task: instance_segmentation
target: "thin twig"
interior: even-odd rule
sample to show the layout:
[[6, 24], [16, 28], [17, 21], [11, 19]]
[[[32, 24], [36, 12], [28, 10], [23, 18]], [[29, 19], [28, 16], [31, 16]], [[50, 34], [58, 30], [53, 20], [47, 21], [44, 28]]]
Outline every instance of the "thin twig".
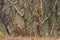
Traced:
[[23, 16], [23, 15], [13, 3], [9, 0], [8, 0], [13, 6], [16, 10], [17, 11], [19, 16]]
[[[46, 20], [49, 20], [47, 19], [51, 16], [51, 12], [48, 16], [49, 17], [46, 17], [42, 22], [42, 26], [44, 24]], [[53, 11], [57, 3], [57, 0], [56, 0], [54, 5], [52, 9], [52, 11]]]
[[48, 21], [48, 18], [52, 15], [50, 14], [49, 13], [48, 17], [45, 18], [42, 22], [43, 25], [47, 19]]
[[55, 8], [57, 3], [57, 0], [56, 0], [54, 5], [52, 9], [52, 12]]
[[[2, 9], [2, 11], [3, 11], [12, 5], [13, 4], [11, 4], [7, 6]], [[18, 2], [17, 1], [13, 3], [14, 5]]]

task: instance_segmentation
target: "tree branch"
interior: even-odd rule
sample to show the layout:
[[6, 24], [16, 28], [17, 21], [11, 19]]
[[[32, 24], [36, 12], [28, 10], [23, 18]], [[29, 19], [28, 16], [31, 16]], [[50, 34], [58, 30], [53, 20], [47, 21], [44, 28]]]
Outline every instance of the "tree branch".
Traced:
[[[41, 25], [43, 25], [44, 24], [46, 20], [49, 20], [47, 19], [51, 16], [51, 12], [48, 16], [49, 17], [47, 17], [43, 20]], [[57, 0], [56, 0], [54, 5], [52, 9], [52, 12], [54, 10], [57, 3]]]
[[[2, 9], [2, 11], [3, 11], [12, 5], [13, 4], [11, 4], [7, 6]], [[18, 2], [17, 1], [13, 3], [14, 5]]]
[[18, 15], [22, 17], [23, 15], [13, 3], [9, 0], [8, 0], [13, 6], [16, 10], [18, 13]]

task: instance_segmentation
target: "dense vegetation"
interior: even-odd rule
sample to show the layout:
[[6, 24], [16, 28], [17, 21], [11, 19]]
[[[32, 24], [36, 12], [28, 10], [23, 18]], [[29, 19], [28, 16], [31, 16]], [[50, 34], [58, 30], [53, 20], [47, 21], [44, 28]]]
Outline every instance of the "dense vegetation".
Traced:
[[47, 35], [52, 36], [56, 36], [60, 35], [60, 17], [59, 19], [60, 15], [60, 0], [0, 0], [0, 30], [1, 32], [6, 34], [7, 36], [7, 34], [10, 35], [17, 36], [22, 35], [26, 35], [24, 36], [29, 35], [29, 36], [32, 35], [34, 36], [36, 34], [40, 36], [46, 36]]

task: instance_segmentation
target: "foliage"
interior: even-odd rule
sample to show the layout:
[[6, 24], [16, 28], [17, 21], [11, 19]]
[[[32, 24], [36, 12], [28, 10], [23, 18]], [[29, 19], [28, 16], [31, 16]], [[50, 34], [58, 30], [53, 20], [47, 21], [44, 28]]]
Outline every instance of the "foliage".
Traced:
[[[4, 0], [3, 2], [4, 2], [3, 5], [1, 4], [1, 6], [2, 8], [0, 8], [0, 9], [2, 9], [2, 10], [0, 10], [0, 11], [3, 11], [0, 13], [0, 18], [1, 20], [0, 20], [1, 24], [5, 25], [3, 27], [5, 27], [6, 30], [8, 34], [9, 33], [9, 30], [11, 32], [13, 31], [13, 27], [11, 25], [13, 25], [13, 24], [18, 24], [18, 26], [17, 27], [19, 27], [21, 29], [26, 31], [28, 31], [32, 33], [36, 33], [37, 31], [39, 29], [39, 31], [37, 32], [42, 33], [42, 35], [46, 35], [47, 32], [49, 34], [51, 33], [51, 34], [58, 33], [59, 32], [58, 29], [60, 29], [60, 0]], [[37, 25], [39, 28], [37, 28]], [[36, 40], [37, 40], [37, 37]], [[38, 23], [36, 24], [36, 23]], [[56, 31], [54, 32], [54, 31]], [[37, 20], [37, 21], [36, 21]], [[1, 27], [1, 26], [0, 26]], [[5, 30], [4, 31], [5, 31]], [[40, 31], [40, 32], [39, 31]], [[10, 34], [11, 34], [11, 33]], [[2, 34], [1, 34], [2, 35]], [[35, 38], [34, 39], [35, 39]]]

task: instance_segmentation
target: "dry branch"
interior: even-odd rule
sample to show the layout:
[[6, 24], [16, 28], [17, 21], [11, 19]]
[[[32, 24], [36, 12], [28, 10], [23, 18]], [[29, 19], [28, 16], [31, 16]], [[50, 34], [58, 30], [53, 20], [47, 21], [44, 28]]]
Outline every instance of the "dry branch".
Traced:
[[55, 8], [57, 3], [57, 0], [56, 0], [54, 5], [52, 9], [52, 12]]
[[42, 22], [43, 25], [47, 19], [48, 21], [48, 18], [52, 15], [50, 14], [49, 13], [48, 17], [45, 18]]
[[23, 15], [13, 3], [9, 0], [8, 0], [13, 6], [16, 10], [19, 16], [23, 16]]
[[[48, 19], [51, 15], [51, 13], [49, 13], [48, 17], [47, 17], [43, 20], [41, 25], [43, 25], [44, 24], [47, 19], [48, 21]], [[54, 10], [57, 3], [57, 0], [56, 0], [54, 5], [52, 9], [52, 12]]]
[[[7, 6], [2, 9], [2, 11], [3, 11], [12, 5], [13, 4], [11, 4]], [[17, 1], [13, 3], [14, 5], [18, 2]]]

